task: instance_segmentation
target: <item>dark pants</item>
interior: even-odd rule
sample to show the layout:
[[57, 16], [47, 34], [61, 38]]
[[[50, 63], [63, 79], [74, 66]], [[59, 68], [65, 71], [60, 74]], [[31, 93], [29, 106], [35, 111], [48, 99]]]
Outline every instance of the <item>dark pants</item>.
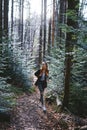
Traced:
[[43, 106], [44, 101], [43, 100], [43, 95], [45, 87], [45, 82], [44, 81], [40, 81], [38, 86], [40, 93], [40, 100]]

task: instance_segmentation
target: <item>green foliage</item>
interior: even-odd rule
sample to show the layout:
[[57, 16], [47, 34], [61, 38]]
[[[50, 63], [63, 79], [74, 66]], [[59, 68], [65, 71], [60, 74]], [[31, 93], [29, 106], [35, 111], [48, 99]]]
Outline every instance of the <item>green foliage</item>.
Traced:
[[[26, 52], [25, 50], [20, 48], [20, 46], [14, 45], [16, 46], [11, 45], [13, 44], [12, 42], [14, 41], [9, 41], [9, 42], [5, 40], [4, 42], [3, 40], [1, 45], [0, 43], [0, 112], [4, 112], [8, 111], [13, 108], [16, 104], [16, 97], [19, 95], [24, 93], [24, 91], [28, 90], [30, 87], [32, 83], [32, 73], [33, 63], [34, 61], [32, 57], [28, 56], [29, 55], [29, 51], [27, 50]], [[29, 89], [29, 92], [33, 92], [32, 88], [31, 91]]]
[[[70, 93], [69, 108], [73, 113], [78, 115], [83, 116], [87, 115], [87, 109], [86, 111], [87, 105], [87, 70], [87, 51], [85, 50], [85, 46], [87, 46], [87, 36], [86, 38], [87, 30], [87, 21], [80, 19], [79, 22], [79, 28], [74, 28], [65, 24], [58, 24], [60, 29], [62, 29], [62, 31], [66, 33], [70, 32], [73, 33], [72, 37], [73, 41], [75, 40], [74, 46], [73, 48], [73, 52], [71, 53], [73, 58], [72, 59], [71, 77], [70, 78]], [[50, 73], [49, 74], [51, 78], [49, 81], [48, 86], [48, 90], [58, 94], [62, 101], [64, 94], [64, 82], [65, 74], [64, 76], [65, 64], [65, 48], [64, 43], [65, 45], [65, 40], [61, 38], [62, 44], [61, 46], [59, 42], [58, 45], [60, 45], [51, 49], [51, 52], [49, 56], [47, 56], [47, 59], [49, 63], [49, 69]], [[77, 15], [75, 11], [68, 10], [67, 13], [67, 14], [73, 21], [77, 21]], [[74, 45], [73, 44], [70, 40], [70, 44]], [[83, 46], [80, 46], [81, 45]]]
[[[32, 56], [31, 55], [30, 53], [29, 55], [29, 51], [27, 48], [25, 51], [25, 48], [21, 48], [20, 46], [15, 45], [14, 50], [12, 45], [12, 48], [8, 48], [9, 62], [8, 60], [9, 66], [7, 72], [9, 76], [10, 74], [11, 80], [9, 81], [13, 82], [13, 84], [19, 87], [24, 87], [24, 89], [29, 89], [27, 88], [31, 87], [32, 83], [32, 71], [34, 67], [34, 60]], [[19, 45], [22, 43], [18, 43]]]
[[66, 14], [68, 18], [74, 20], [72, 21], [77, 21], [78, 17], [76, 16], [78, 15], [76, 11], [71, 9], [72, 10], [68, 9], [66, 13]]
[[69, 107], [70, 109], [74, 114], [86, 117], [87, 113], [87, 100], [86, 102], [87, 98], [87, 90], [81, 88], [79, 84], [79, 87], [75, 86], [71, 87], [70, 100]]
[[84, 50], [80, 48], [75, 48], [74, 52], [75, 52], [73, 59], [72, 73], [71, 82], [70, 97], [70, 102], [69, 106], [72, 112], [78, 115], [85, 116], [83, 115], [87, 114], [87, 101], [86, 103], [87, 97], [87, 90], [84, 88], [87, 88], [87, 76], [86, 72], [87, 68], [87, 52]]
[[14, 93], [10, 90], [11, 85], [6, 83], [6, 82], [1, 76], [0, 79], [0, 112], [3, 107], [3, 112], [5, 110], [6, 112], [6, 108], [8, 110], [12, 108], [16, 105], [15, 97]]
[[63, 44], [61, 49], [56, 47], [52, 48], [51, 52], [49, 56], [47, 56], [47, 59], [49, 63], [49, 77], [52, 77], [49, 79], [48, 86], [48, 90], [50, 91], [54, 91], [52, 92], [59, 94], [60, 92], [61, 94], [64, 87], [64, 64], [65, 56], [64, 58], [65, 55], [64, 48]]
[[30, 87], [28, 91], [28, 92], [32, 94], [33, 93], [35, 92], [35, 88], [34, 87]]

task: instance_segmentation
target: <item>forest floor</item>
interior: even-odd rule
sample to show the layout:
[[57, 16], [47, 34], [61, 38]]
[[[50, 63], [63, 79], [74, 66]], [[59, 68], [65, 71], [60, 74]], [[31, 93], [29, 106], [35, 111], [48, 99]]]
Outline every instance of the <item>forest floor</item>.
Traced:
[[0, 124], [0, 130], [75, 130], [78, 126], [80, 127], [82, 125], [86, 125], [84, 120], [82, 120], [76, 117], [69, 113], [58, 113], [54, 110], [52, 106], [47, 103], [46, 104], [47, 111], [45, 114], [40, 106], [41, 105], [39, 101], [39, 93], [36, 87], [36, 91], [32, 94], [28, 94], [24, 93], [23, 95], [17, 97], [17, 105], [14, 110], [12, 115], [11, 122], [10, 124]]

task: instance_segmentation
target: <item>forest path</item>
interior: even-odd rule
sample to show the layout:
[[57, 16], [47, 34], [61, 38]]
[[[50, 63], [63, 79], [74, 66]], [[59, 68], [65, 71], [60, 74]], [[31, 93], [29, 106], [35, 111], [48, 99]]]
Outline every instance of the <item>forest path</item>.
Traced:
[[[84, 122], [86, 121], [79, 118], [76, 119], [72, 114], [66, 113], [68, 114], [62, 113], [56, 113], [55, 110], [53, 110], [52, 106], [51, 106], [46, 103], [47, 112], [45, 114], [43, 111], [42, 107], [40, 107], [41, 105], [39, 99], [39, 92], [36, 86], [36, 91], [32, 94], [26, 94], [26, 93], [23, 95], [17, 98], [17, 106], [14, 111], [14, 113], [12, 119], [12, 128], [10, 129], [5, 129], [8, 130], [75, 130], [75, 128], [79, 128], [78, 127], [86, 125], [87, 122]], [[87, 126], [86, 127], [87, 129]]]
[[59, 127], [58, 121], [54, 117], [51, 111], [50, 110], [48, 111], [49, 108], [46, 105], [47, 109], [47, 111], [45, 114], [43, 111], [41, 107], [40, 108], [39, 96], [39, 92], [37, 91], [32, 94], [30, 95], [25, 94], [17, 99], [17, 104], [18, 104], [14, 112], [14, 116], [12, 117], [14, 117], [12, 122], [14, 123], [14, 130], [62, 130]]
[[[16, 97], [17, 105], [14, 109], [11, 119], [11, 123], [6, 125], [5, 123], [4, 123], [1, 128], [1, 123], [0, 126], [0, 130], [77, 130], [74, 128], [80, 128], [80, 126], [84, 126], [86, 125], [85, 120], [80, 119], [78, 118], [76, 119], [74, 115], [67, 113], [56, 113], [52, 106], [50, 106], [47, 102], [46, 105], [47, 111], [48, 112], [44, 113], [42, 108], [40, 107], [41, 105], [39, 101], [39, 92], [36, 86], [36, 90], [35, 92], [31, 94], [25, 93], [23, 95]], [[87, 129], [83, 129], [86, 130], [87, 130]]]
[[[68, 113], [56, 113], [56, 112], [51, 105], [49, 105], [46, 101], [46, 105], [47, 111], [48, 112], [44, 113], [39, 100], [40, 96], [39, 98], [39, 91], [37, 87], [35, 87], [35, 89], [36, 91], [31, 94], [29, 93], [24, 93], [24, 94], [19, 96], [16, 98], [17, 104], [13, 111], [11, 119], [11, 124], [8, 124], [6, 128], [5, 124], [2, 125], [2, 129], [0, 124], [0, 130], [75, 130], [74, 128], [81, 125], [81, 120], [79, 124], [78, 122], [78, 118], [76, 122], [75, 120], [75, 118], [72, 114]], [[83, 125], [85, 125], [84, 123]]]

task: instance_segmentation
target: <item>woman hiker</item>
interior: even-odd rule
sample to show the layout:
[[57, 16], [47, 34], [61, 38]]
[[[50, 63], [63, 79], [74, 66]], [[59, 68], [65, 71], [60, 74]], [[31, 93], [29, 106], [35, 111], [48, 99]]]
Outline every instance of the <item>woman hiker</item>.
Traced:
[[45, 62], [42, 63], [42, 68], [39, 70], [35, 72], [35, 76], [38, 78], [36, 82], [35, 83], [36, 87], [37, 85], [40, 92], [40, 101], [42, 105], [43, 111], [46, 111], [46, 109], [43, 96], [44, 96], [44, 91], [47, 86], [47, 81], [49, 72], [47, 63]]

